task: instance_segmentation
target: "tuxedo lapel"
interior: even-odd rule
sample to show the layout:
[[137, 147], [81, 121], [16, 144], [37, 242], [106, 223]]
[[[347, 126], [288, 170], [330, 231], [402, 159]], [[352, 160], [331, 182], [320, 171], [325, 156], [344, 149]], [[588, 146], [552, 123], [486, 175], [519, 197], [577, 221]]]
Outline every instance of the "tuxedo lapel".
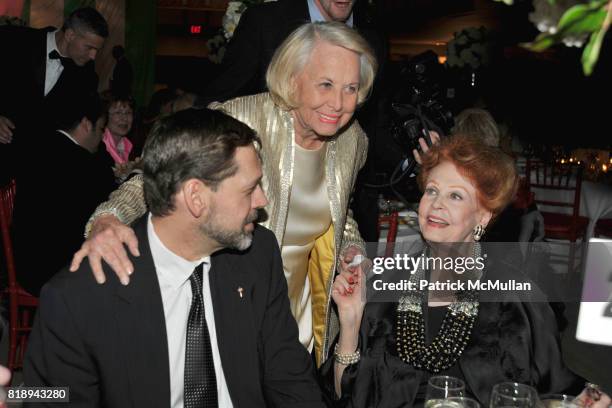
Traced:
[[134, 228], [138, 239], [141, 256], [132, 259], [136, 273], [131, 277], [129, 285], [118, 287], [114, 304], [120, 339], [120, 344], [125, 356], [132, 401], [135, 407], [168, 407], [170, 403], [170, 389], [169, 356], [164, 312], [160, 288], [147, 237], [147, 218], [145, 215]]
[[36, 96], [40, 98], [44, 97], [46, 66], [46, 39], [49, 29], [40, 29], [36, 37], [38, 39], [32, 48], [31, 57], [31, 66], [33, 67], [35, 76], [34, 75], [35, 89], [37, 94]]
[[253, 271], [252, 265], [245, 265], [247, 256], [225, 251], [211, 258], [211, 267], [209, 278], [214, 312], [217, 341], [225, 377], [234, 407], [251, 406], [265, 406], [265, 402], [261, 400], [261, 377], [259, 371], [257, 339], [257, 332], [254, 325], [252, 297], [253, 293]]

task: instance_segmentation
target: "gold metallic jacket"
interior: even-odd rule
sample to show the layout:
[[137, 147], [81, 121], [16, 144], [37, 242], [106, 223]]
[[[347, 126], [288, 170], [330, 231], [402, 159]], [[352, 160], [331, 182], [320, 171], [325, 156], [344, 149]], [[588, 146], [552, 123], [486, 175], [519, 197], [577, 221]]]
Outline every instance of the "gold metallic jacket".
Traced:
[[[340, 134], [327, 141], [326, 164], [326, 179], [332, 222], [329, 230], [316, 240], [310, 257], [308, 274], [311, 283], [313, 319], [313, 329], [317, 362], [321, 364], [327, 358], [329, 345], [339, 330], [337, 317], [330, 306], [332, 285], [339, 256], [350, 245], [359, 246], [365, 254], [363, 241], [348, 208], [350, 195], [358, 172], [365, 162], [367, 151], [367, 138], [357, 122], [353, 123]], [[294, 169], [295, 136], [292, 115], [274, 105], [268, 93], [233, 99], [223, 104], [214, 103], [209, 106], [214, 109], [220, 109], [256, 130], [263, 143], [260, 150], [263, 163], [263, 189], [267, 195], [269, 202], [265, 209], [269, 218], [260, 223], [273, 231], [279, 244], [282, 244], [287, 219], [293, 174], [301, 169]], [[135, 176], [110, 195], [110, 200], [100, 205], [88, 223], [87, 233], [93, 219], [102, 214], [112, 214], [128, 225], [147, 211], [142, 191], [142, 176]]]

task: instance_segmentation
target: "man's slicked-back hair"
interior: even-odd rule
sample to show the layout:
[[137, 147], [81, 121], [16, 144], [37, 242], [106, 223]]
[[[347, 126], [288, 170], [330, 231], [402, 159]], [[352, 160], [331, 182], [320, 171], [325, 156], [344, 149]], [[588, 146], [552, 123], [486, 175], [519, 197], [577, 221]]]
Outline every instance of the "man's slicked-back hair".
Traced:
[[65, 20], [61, 30], [65, 31], [68, 29], [81, 33], [92, 33], [106, 39], [109, 34], [108, 24], [103, 16], [93, 7], [84, 7], [74, 10]]
[[254, 130], [245, 124], [218, 110], [192, 108], [179, 112], [157, 121], [150, 133], [145, 144], [143, 156], [144, 196], [149, 209], [154, 216], [165, 216], [174, 210], [173, 198], [183, 182], [192, 179], [199, 179], [214, 191], [223, 180], [237, 173], [238, 165], [234, 159], [237, 148], [255, 144], [260, 146], [261, 142]]

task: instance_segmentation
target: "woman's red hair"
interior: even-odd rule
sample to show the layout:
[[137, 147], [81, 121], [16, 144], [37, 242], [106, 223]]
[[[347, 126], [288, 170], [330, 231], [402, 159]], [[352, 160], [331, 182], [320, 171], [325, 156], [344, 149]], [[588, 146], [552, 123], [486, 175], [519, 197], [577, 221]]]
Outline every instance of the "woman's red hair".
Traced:
[[512, 158], [496, 147], [487, 146], [475, 137], [458, 134], [441, 140], [439, 144], [432, 147], [428, 153], [423, 156], [423, 161], [418, 179], [419, 186], [423, 191], [430, 171], [443, 162], [450, 162], [455, 166], [460, 174], [471, 182], [475, 188], [479, 204], [494, 215], [498, 215], [514, 198], [518, 185], [518, 177], [515, 165]]

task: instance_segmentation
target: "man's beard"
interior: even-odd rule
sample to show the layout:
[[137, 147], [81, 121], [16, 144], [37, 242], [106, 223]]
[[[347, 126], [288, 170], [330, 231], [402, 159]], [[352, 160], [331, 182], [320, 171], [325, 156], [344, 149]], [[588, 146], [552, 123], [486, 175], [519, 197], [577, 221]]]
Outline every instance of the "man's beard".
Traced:
[[209, 238], [214, 240], [224, 248], [228, 248], [240, 250], [246, 250], [252, 245], [253, 233], [244, 231], [244, 227], [257, 219], [257, 212], [253, 210], [245, 220], [239, 230], [229, 230], [219, 225], [215, 209], [213, 208], [207, 221], [200, 225], [200, 231]]

